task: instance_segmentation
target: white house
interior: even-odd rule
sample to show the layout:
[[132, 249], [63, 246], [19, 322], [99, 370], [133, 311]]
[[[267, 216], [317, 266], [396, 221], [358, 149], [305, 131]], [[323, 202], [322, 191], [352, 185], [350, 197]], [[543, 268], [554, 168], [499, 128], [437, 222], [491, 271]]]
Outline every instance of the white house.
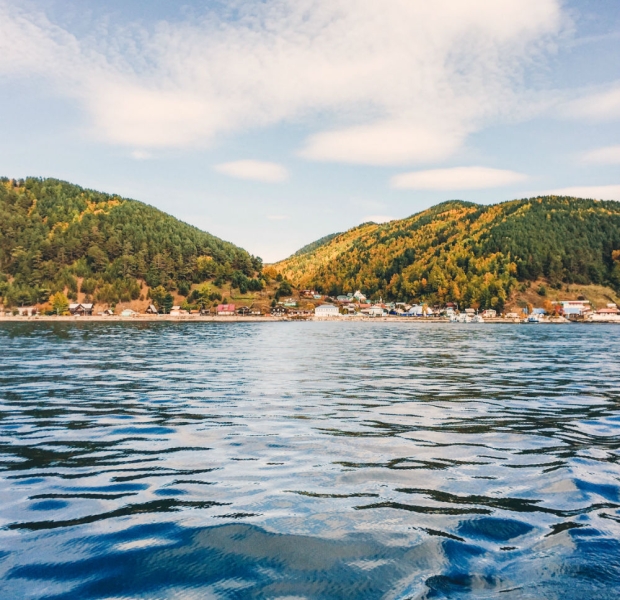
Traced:
[[369, 308], [361, 311], [365, 314], [372, 317], [378, 317], [387, 316], [388, 311], [379, 305], [374, 305]]
[[328, 304], [324, 304], [316, 307], [315, 310], [315, 316], [320, 317], [336, 317], [340, 315], [339, 310], [336, 306]]

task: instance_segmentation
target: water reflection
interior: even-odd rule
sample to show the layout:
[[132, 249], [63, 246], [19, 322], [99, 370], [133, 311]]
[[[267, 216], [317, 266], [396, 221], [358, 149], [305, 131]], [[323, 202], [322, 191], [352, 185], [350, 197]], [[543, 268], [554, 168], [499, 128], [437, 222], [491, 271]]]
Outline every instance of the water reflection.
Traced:
[[5, 597], [44, 598], [192, 597], [257, 598], [493, 598], [612, 598], [620, 584], [620, 359], [620, 344], [615, 327], [541, 327], [299, 323], [255, 324], [26, 324], [0, 326], [2, 365], [0, 372], [0, 541], [0, 571]]

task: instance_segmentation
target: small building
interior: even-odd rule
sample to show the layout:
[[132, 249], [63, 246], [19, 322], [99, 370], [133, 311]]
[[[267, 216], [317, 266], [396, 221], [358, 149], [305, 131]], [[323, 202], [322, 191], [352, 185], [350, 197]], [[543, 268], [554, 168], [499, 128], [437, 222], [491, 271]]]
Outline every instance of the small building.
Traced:
[[190, 314], [189, 311], [183, 309], [179, 306], [173, 306], [171, 309], [169, 314], [172, 316], [181, 316]]
[[159, 314], [157, 309], [154, 304], [150, 304], [146, 310], [146, 314]]
[[352, 302], [352, 296], [344, 295], [338, 295], [336, 299], [338, 303], [343, 304], [348, 304]]
[[340, 316], [338, 307], [330, 304], [324, 304], [316, 307], [314, 312], [315, 316], [320, 317], [336, 317]]
[[383, 306], [379, 305], [374, 305], [361, 311], [365, 314], [372, 317], [378, 317], [387, 316], [388, 312]]
[[237, 314], [241, 316], [247, 316], [251, 313], [251, 309], [249, 307], [243, 306], [238, 309], [237, 310]]
[[18, 314], [20, 316], [26, 316], [28, 317], [37, 315], [39, 312], [38, 308], [34, 306], [23, 306], [17, 308]]
[[90, 303], [69, 303], [69, 310], [71, 315], [84, 316], [91, 316], [93, 312], [94, 304]]
[[476, 310], [472, 308], [466, 308], [464, 311], [465, 314], [468, 315], [472, 316], [476, 314]]
[[128, 308], [129, 309], [124, 309], [120, 314], [121, 317], [134, 317], [138, 315], [138, 313], [137, 312], [133, 310]]
[[563, 315], [569, 317], [578, 317], [584, 315], [592, 310], [590, 302], [586, 300], [565, 300], [563, 301], [552, 302], [554, 305], [559, 306]]
[[235, 304], [219, 304], [216, 309], [216, 314], [219, 316], [235, 316]]
[[365, 295], [359, 290], [358, 290], [353, 294], [353, 298], [359, 302], [360, 303], [366, 303], [367, 299]]
[[275, 317], [283, 317], [288, 315], [288, 309], [280, 305], [279, 305], [272, 308], [270, 314]]
[[482, 312], [481, 316], [484, 318], [496, 318], [497, 314], [496, 310], [492, 309], [486, 309]]

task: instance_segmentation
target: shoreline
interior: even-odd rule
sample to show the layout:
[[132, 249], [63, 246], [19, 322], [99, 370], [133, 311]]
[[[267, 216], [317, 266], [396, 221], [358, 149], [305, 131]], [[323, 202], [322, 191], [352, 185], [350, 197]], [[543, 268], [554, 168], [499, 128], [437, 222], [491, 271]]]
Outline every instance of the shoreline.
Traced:
[[[120, 315], [104, 316], [59, 316], [53, 315], [47, 316], [40, 315], [36, 316], [0, 316], [0, 323], [23, 322], [85, 323], [92, 322], [137, 323], [172, 322], [172, 323], [205, 322], [229, 323], [250, 322], [259, 323], [292, 322], [308, 321], [313, 322], [368, 322], [375, 323], [379, 322], [396, 323], [437, 323], [454, 324], [445, 318], [403, 317], [346, 317], [318, 317], [298, 318], [263, 316], [220, 316], [184, 315], [180, 316], [162, 315], [141, 315], [129, 317], [121, 317]], [[548, 321], [536, 324], [544, 325], [586, 324], [590, 325], [605, 324], [620, 324], [618, 321]], [[510, 324], [514, 325], [531, 324], [512, 319], [494, 318], [496, 319], [487, 319], [480, 325], [489, 324]], [[455, 323], [470, 325], [477, 323]]]

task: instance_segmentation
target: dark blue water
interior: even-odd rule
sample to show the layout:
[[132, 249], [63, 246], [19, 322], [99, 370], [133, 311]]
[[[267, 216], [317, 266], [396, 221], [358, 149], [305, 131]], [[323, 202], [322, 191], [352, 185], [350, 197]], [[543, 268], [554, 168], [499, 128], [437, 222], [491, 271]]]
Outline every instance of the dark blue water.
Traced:
[[620, 326], [511, 326], [402, 323], [74, 324], [25, 323], [0, 325], [0, 597], [62, 599], [204, 598], [359, 599], [389, 598], [614, 599], [620, 596]]

